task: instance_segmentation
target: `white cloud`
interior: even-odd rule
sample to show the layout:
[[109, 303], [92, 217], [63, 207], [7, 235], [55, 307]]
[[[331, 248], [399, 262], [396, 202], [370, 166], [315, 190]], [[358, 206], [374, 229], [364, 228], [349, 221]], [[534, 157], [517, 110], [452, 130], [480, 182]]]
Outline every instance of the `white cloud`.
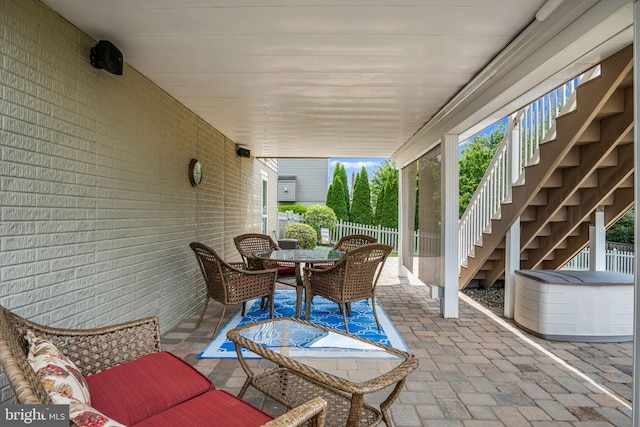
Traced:
[[330, 167], [334, 168], [338, 162], [346, 169], [351, 169], [355, 170], [359, 172], [363, 167], [368, 168], [373, 168], [378, 166], [382, 163], [384, 159], [354, 159], [351, 161], [348, 159], [336, 159], [330, 161]]
[[354, 169], [361, 170], [363, 166], [364, 167], [366, 168], [378, 166], [381, 162], [367, 161], [360, 161], [356, 162], [346, 162], [342, 163], [346, 170], [347, 169]]

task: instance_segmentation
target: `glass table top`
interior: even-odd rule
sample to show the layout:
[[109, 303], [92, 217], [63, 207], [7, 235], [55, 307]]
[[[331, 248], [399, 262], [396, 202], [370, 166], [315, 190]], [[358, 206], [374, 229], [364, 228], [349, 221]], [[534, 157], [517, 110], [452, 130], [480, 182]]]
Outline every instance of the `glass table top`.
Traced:
[[336, 251], [314, 250], [292, 249], [290, 250], [278, 250], [256, 254], [260, 258], [280, 261], [303, 262], [338, 261], [344, 254], [344, 252]]
[[396, 351], [387, 347], [370, 343], [351, 336], [306, 323], [302, 323], [289, 318], [280, 318], [272, 321], [262, 322], [247, 327], [239, 328], [237, 335], [260, 346], [264, 351], [257, 350], [256, 352], [268, 358], [268, 352], [273, 352], [305, 365], [351, 382], [366, 382], [385, 374], [404, 363], [407, 359], [402, 352]]

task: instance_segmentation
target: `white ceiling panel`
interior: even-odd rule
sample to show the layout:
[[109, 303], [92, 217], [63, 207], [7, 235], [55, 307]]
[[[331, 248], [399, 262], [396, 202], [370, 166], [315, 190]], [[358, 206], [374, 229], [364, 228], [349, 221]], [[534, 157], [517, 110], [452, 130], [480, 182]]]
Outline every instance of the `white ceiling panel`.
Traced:
[[253, 155], [271, 157], [389, 157], [407, 141], [525, 28], [531, 23], [545, 0], [421, 0], [403, 1], [381, 0], [279, 0], [266, 2], [254, 0], [44, 0], [48, 5], [96, 40], [108, 39], [122, 51], [127, 64], [142, 73], [231, 139], [251, 150]]

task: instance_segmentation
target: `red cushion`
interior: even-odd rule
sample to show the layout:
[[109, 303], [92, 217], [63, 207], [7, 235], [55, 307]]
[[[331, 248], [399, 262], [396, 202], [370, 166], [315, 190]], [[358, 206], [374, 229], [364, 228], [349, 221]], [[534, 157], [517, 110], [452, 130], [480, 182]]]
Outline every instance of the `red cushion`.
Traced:
[[295, 276], [296, 272], [294, 266], [283, 266], [279, 265], [272, 268], [270, 269], [274, 269], [278, 271], [278, 276]]
[[146, 419], [132, 427], [236, 427], [257, 427], [273, 419], [271, 416], [222, 390], [212, 390], [157, 415]]
[[207, 378], [190, 365], [168, 352], [161, 352], [148, 355], [136, 360], [104, 371], [86, 378], [89, 388], [92, 406], [106, 415], [126, 425], [132, 425], [198, 395], [215, 388]]

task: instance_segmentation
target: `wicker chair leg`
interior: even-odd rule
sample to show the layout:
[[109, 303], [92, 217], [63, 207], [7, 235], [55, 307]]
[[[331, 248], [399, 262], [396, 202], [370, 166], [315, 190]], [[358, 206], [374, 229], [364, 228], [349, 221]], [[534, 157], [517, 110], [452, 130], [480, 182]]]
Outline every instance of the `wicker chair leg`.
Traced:
[[246, 302], [243, 302], [242, 305], [242, 310], [241, 315], [244, 316], [245, 316], [246, 308]]
[[378, 330], [380, 331], [381, 329], [377, 314], [375, 306], [375, 301], [373, 296], [371, 302], [371, 303], [374, 316], [377, 326]]
[[270, 299], [270, 318], [273, 319], [274, 315], [274, 302], [275, 298], [268, 298], [269, 301]]
[[311, 305], [313, 298], [313, 294], [310, 293], [308, 288], [305, 293], [305, 319], [306, 321], [310, 321], [311, 313]]
[[342, 313], [345, 325], [345, 329], [348, 334], [349, 332], [349, 330], [347, 320], [346, 312], [345, 303], [341, 303], [340, 305], [340, 309]]
[[266, 308], [266, 304], [269, 303], [270, 299], [270, 298], [266, 296], [262, 296], [261, 299], [260, 309], [263, 310]]
[[207, 296], [205, 300], [205, 304], [203, 310], [197, 323], [195, 327], [195, 329], [198, 329], [202, 322], [203, 318], [208, 306], [209, 297]]
[[226, 304], [223, 304], [222, 312], [220, 318], [212, 335], [212, 339], [216, 336], [224, 318], [225, 313], [226, 309]]

